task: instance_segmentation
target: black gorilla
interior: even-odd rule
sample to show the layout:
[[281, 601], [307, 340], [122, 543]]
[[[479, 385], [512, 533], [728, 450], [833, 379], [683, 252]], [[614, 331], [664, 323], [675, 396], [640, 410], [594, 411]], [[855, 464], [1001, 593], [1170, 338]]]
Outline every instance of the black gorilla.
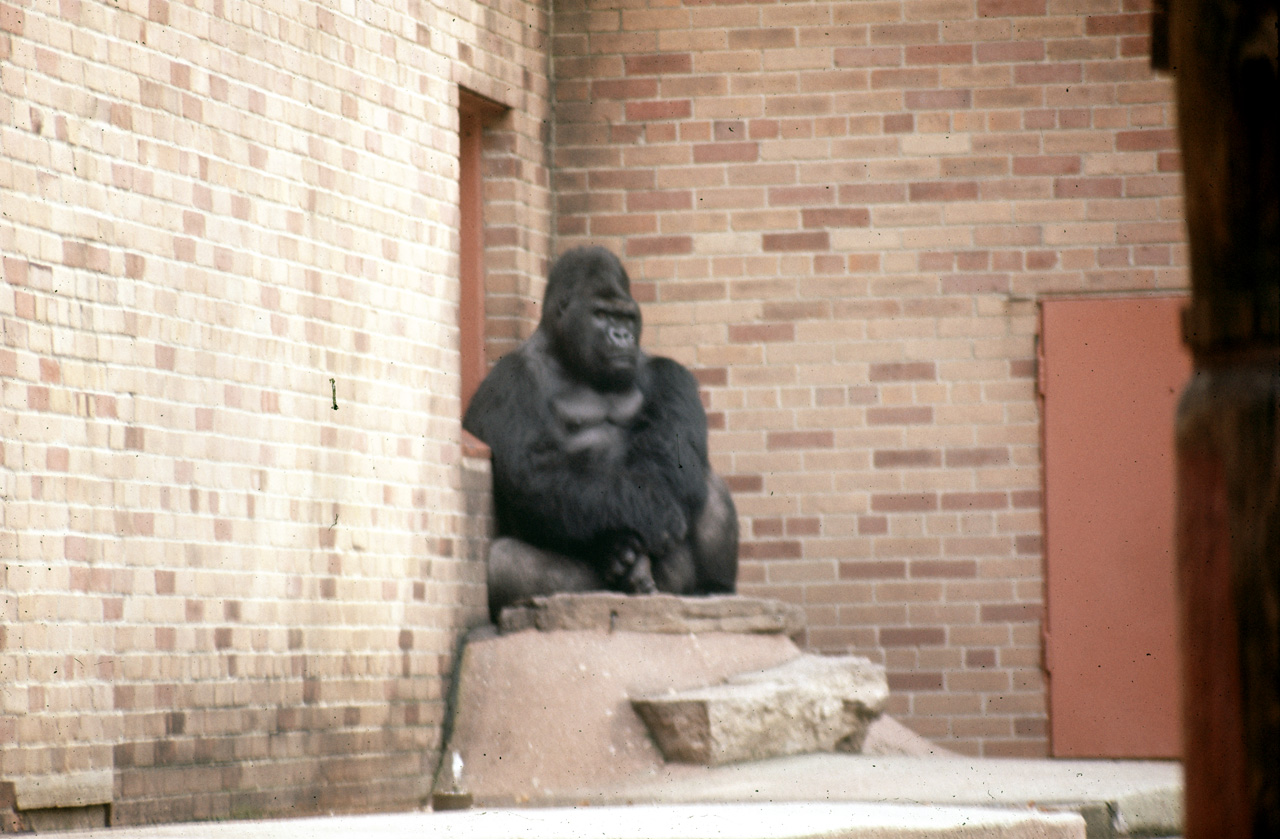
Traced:
[[500, 360], [479, 387], [464, 417], [463, 427], [491, 447], [497, 537], [490, 549], [488, 571], [490, 613], [495, 619], [503, 607], [532, 596], [569, 591], [613, 590], [634, 593], [708, 594], [735, 590], [738, 536], [736, 513], [726, 486], [708, 467], [707, 422], [694, 377], [676, 361], [647, 355], [638, 345], [642, 319], [624, 268], [612, 253], [599, 247], [574, 249], [561, 256], [550, 270], [539, 328], [516, 350]]

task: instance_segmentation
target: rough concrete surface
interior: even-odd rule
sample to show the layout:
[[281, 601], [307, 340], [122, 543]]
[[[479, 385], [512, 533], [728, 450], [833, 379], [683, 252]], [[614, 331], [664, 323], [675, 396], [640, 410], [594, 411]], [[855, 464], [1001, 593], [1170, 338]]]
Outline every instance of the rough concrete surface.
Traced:
[[715, 632], [692, 634], [580, 631], [528, 632], [500, 636], [478, 632], [467, 642], [461, 661], [453, 725], [446, 754], [457, 751], [463, 759], [463, 781], [479, 806], [546, 802], [585, 789], [656, 779], [665, 762], [629, 701], [630, 695], [653, 694], [701, 686], [744, 671], [766, 669], [800, 656], [800, 649], [782, 634], [743, 635]]
[[653, 735], [666, 760], [713, 765], [819, 751], [860, 750], [870, 721], [882, 712], [889, 695], [884, 668], [862, 657], [802, 655], [774, 668], [735, 675], [721, 684], [662, 694], [632, 697], [632, 704]]
[[921, 757], [940, 756], [950, 756], [955, 754], [923, 737], [887, 715], [883, 714], [870, 723], [862, 746], [861, 755], [892, 755]]
[[397, 814], [254, 822], [182, 825], [62, 833], [66, 839], [324, 839], [371, 835], [382, 839], [588, 839], [900, 839], [1084, 839], [1084, 824], [1078, 815], [1001, 811], [978, 808], [928, 808], [870, 804], [819, 804], [785, 805], [738, 804], [703, 806], [564, 808]]
[[1114, 825], [1118, 834], [1140, 836], [1161, 836], [1181, 831], [1184, 821], [1181, 772], [1179, 770], [1176, 782], [1160, 786], [1141, 786], [1118, 793], [1109, 803], [1113, 811]]
[[1129, 761], [971, 758], [956, 755], [930, 757], [883, 755], [810, 754], [716, 767], [668, 764], [660, 780], [612, 789], [598, 789], [574, 799], [599, 804], [757, 801], [762, 802], [834, 801], [1023, 808], [1079, 813], [1086, 818], [1088, 839], [1111, 839], [1130, 836], [1174, 836], [1182, 831], [1182, 771], [1178, 763], [1163, 761]]
[[949, 757], [874, 756], [838, 754], [801, 755], [716, 767], [668, 764], [658, 779], [611, 789], [600, 788], [580, 799], [593, 803], [664, 803], [758, 801], [781, 802], [818, 801], [872, 802], [931, 805], [1058, 808], [1093, 802], [1109, 805], [1131, 834], [1170, 835], [1181, 831], [1181, 767], [1173, 762]]

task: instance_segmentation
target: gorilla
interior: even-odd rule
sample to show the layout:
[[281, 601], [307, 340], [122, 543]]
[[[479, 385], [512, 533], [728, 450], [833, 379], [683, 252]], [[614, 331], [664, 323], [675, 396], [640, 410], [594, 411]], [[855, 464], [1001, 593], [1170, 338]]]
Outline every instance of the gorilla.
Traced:
[[707, 421], [694, 377], [672, 359], [647, 355], [640, 347], [641, 315], [624, 268], [609, 250], [592, 246], [567, 251], [551, 267], [539, 324], [532, 337], [497, 363], [479, 387], [464, 416], [463, 427], [491, 447], [496, 536], [488, 557], [489, 608], [495, 622], [502, 608], [531, 597], [561, 592], [608, 590], [630, 593], [712, 594], [734, 592], [737, 572], [738, 528], [735, 507], [724, 483], [708, 464]]

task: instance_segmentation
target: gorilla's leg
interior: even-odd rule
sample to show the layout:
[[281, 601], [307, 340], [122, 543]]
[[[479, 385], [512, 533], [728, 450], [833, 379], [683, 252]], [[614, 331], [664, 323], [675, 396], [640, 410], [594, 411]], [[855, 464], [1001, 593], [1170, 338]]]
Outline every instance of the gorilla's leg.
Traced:
[[735, 589], [737, 570], [738, 526], [735, 508], [727, 487], [715, 473], [708, 473], [708, 493], [707, 500], [687, 540], [653, 563], [653, 576], [659, 591], [676, 594], [732, 593]]
[[727, 486], [717, 475], [708, 471], [708, 497], [691, 535], [697, 583], [694, 589], [699, 593], [731, 593], [735, 591], [738, 561], [738, 524], [736, 510]]
[[607, 588], [602, 576], [586, 564], [566, 556], [537, 548], [517, 539], [506, 537], [494, 540], [489, 549], [487, 575], [490, 615], [495, 622], [503, 608], [528, 598], [564, 592], [581, 592], [602, 590]]

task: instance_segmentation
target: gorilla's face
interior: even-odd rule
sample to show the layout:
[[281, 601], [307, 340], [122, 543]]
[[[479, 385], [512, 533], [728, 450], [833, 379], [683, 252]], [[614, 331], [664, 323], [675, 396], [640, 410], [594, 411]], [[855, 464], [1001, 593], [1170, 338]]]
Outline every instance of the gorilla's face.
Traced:
[[639, 357], [640, 314], [638, 306], [630, 297], [615, 293], [612, 289], [591, 287], [585, 284], [579, 288], [580, 294], [569, 301], [557, 320], [555, 335], [556, 354], [576, 377], [601, 390], [625, 390], [634, 383]]
[[634, 383], [640, 359], [639, 340], [641, 328], [640, 309], [629, 293], [629, 279], [621, 264], [613, 254], [602, 248], [579, 248], [562, 255], [551, 269], [540, 328], [550, 332], [555, 356], [574, 377], [600, 390], [616, 391], [629, 389]]

